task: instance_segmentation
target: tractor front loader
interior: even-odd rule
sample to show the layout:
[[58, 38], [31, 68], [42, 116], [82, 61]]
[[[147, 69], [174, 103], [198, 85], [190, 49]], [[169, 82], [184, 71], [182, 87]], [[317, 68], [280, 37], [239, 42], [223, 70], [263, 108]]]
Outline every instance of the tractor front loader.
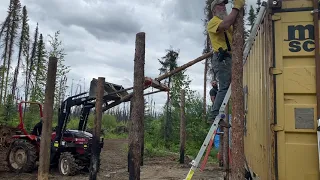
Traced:
[[[97, 83], [97, 79], [93, 79], [90, 85], [90, 89], [89, 93], [83, 93], [69, 97], [61, 104], [58, 114], [58, 124], [51, 136], [51, 148], [50, 161], [51, 167], [58, 167], [60, 173], [65, 176], [74, 175], [80, 170], [85, 169], [89, 170], [90, 165], [93, 134], [86, 131], [88, 118], [91, 111], [95, 106]], [[43, 115], [42, 110], [42, 104], [35, 102], [19, 102], [19, 116], [20, 122], [18, 126], [20, 132], [11, 137], [14, 139], [9, 150], [7, 161], [10, 169], [15, 172], [32, 172], [36, 167], [37, 162], [39, 158], [41, 135], [30, 133], [25, 128], [22, 112], [23, 112], [22, 104], [37, 104], [39, 108], [41, 122], [37, 125], [41, 125]], [[105, 82], [104, 89], [104, 94], [103, 98], [105, 107], [108, 107], [109, 103], [123, 102], [123, 98], [129, 95], [127, 91], [134, 88], [129, 88], [125, 89], [120, 85]], [[81, 113], [77, 130], [70, 130], [66, 128], [70, 118], [71, 108], [75, 106], [82, 106]], [[152, 86], [163, 91], [169, 90], [168, 88], [158, 82], [156, 82], [150, 78], [145, 78], [145, 86], [148, 87]], [[99, 153], [104, 146], [103, 142], [103, 138], [100, 138]], [[104, 111], [108, 109], [104, 107]]]

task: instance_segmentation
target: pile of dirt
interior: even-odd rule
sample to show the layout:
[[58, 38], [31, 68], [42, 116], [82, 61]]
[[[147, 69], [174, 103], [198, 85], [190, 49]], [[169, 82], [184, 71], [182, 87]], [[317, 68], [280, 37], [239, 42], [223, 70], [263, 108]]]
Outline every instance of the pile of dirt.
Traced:
[[10, 145], [11, 144], [13, 139], [11, 137], [15, 134], [18, 129], [13, 127], [2, 125], [0, 125], [0, 171], [8, 171], [7, 162], [7, 156]]

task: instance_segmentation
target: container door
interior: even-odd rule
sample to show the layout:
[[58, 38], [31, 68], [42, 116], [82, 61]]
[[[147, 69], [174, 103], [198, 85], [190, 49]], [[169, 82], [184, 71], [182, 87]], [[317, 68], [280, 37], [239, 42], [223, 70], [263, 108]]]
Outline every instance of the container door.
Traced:
[[301, 12], [284, 12], [273, 15], [274, 22], [275, 60], [275, 68], [273, 72], [275, 75], [275, 119], [276, 123], [275, 127], [276, 135], [276, 168], [279, 180], [319, 180], [318, 155], [316, 128], [316, 102], [315, 73], [313, 19], [312, 15], [309, 10]]

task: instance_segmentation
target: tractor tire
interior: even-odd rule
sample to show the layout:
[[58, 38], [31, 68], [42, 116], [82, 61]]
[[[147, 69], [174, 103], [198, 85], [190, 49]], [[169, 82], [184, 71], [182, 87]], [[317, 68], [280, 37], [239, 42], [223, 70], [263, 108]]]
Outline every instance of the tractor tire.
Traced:
[[35, 168], [36, 166], [37, 154], [37, 150], [35, 146], [26, 140], [18, 139], [13, 142], [8, 153], [7, 160], [9, 169], [14, 172], [20, 173], [25, 172], [23, 173], [28, 173], [32, 172]]
[[62, 152], [59, 159], [59, 164], [58, 166], [60, 174], [64, 175], [65, 176], [73, 176], [77, 173], [80, 168], [76, 162], [76, 160], [73, 155], [69, 152]]

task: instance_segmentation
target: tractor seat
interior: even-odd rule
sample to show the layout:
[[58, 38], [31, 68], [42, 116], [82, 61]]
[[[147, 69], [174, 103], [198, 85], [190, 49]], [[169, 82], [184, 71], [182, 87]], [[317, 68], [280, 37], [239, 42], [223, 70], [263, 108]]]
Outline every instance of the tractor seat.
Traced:
[[41, 121], [37, 123], [34, 127], [31, 133], [32, 135], [39, 136], [41, 135], [42, 127], [42, 120], [39, 120]]

